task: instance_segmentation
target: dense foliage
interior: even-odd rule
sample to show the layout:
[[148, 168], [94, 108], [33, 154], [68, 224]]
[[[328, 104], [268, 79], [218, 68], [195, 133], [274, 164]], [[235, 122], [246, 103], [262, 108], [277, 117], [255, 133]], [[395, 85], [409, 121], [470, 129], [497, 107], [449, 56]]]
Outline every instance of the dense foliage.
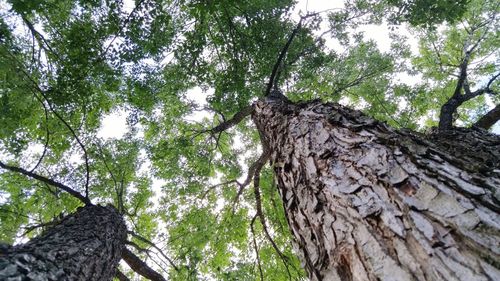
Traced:
[[[297, 11], [292, 0], [217, 1], [155, 0], [118, 1], [71, 0], [2, 0], [0, 14], [0, 161], [29, 170], [66, 184], [91, 198], [94, 203], [112, 203], [125, 216], [130, 230], [156, 243], [177, 267], [170, 266], [158, 250], [139, 238], [130, 236], [136, 251], [153, 267], [172, 280], [258, 280], [262, 274], [268, 280], [296, 279], [305, 275], [292, 251], [287, 224], [270, 169], [266, 167], [261, 176], [262, 204], [272, 243], [256, 216], [254, 192], [249, 186], [238, 192], [249, 168], [259, 155], [259, 136], [251, 122], [242, 122], [227, 132], [213, 133], [207, 130], [226, 120], [264, 94], [266, 84], [280, 53], [292, 34], [296, 34], [278, 68], [277, 85], [293, 100], [319, 99], [346, 103], [394, 126], [422, 130], [437, 125], [440, 107], [452, 96], [459, 80], [461, 67], [467, 56], [467, 83], [473, 90], [488, 86], [489, 91], [465, 102], [459, 109], [456, 124], [469, 126], [498, 102], [499, 42], [499, 2], [490, 0], [438, 1], [428, 10], [428, 1], [345, 1], [343, 8], [324, 11]], [[76, 209], [81, 203], [70, 195], [44, 183], [2, 170], [0, 176], [0, 240], [9, 243], [35, 236], [51, 221]], [[106, 137], [110, 127], [102, 128], [103, 118], [110, 115], [126, 119], [126, 132], [120, 137]], [[381, 23], [388, 28], [389, 47], [382, 49], [365, 30]], [[418, 51], [410, 45], [407, 36], [418, 39]], [[132, 277], [134, 273], [126, 268], [121, 269]]]

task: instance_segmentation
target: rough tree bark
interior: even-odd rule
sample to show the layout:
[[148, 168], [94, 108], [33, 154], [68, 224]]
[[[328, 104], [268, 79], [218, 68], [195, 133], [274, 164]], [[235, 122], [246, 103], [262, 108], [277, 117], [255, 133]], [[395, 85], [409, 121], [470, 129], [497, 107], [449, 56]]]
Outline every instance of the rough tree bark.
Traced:
[[252, 117], [271, 152], [271, 160], [291, 231], [294, 237], [296, 249], [311, 280], [465, 280], [500, 280], [500, 219], [498, 215], [500, 198], [500, 138], [480, 130], [453, 130], [440, 135], [426, 136], [405, 130], [397, 131], [360, 113], [335, 104], [324, 104], [317, 102], [297, 104], [268, 100], [255, 102]]
[[121, 256], [127, 234], [125, 223], [114, 207], [110, 206], [99, 206], [89, 205], [78, 209], [76, 213], [67, 216], [57, 225], [49, 229], [40, 236], [31, 240], [25, 244], [9, 247], [0, 251], [0, 280], [103, 280], [112, 280], [117, 266]]

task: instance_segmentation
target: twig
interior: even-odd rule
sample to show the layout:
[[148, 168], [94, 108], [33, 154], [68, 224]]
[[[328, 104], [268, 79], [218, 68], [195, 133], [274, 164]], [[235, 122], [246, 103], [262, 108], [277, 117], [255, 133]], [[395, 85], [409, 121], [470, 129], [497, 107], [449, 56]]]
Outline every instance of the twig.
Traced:
[[34, 230], [41, 227], [44, 227], [56, 225], [56, 224], [60, 221], [56, 219], [56, 220], [51, 221], [28, 226], [24, 228], [25, 230], [25, 232], [21, 235], [24, 236], [25, 236]]
[[179, 269], [173, 262], [158, 246], [149, 240], [131, 231], [128, 231], [128, 233], [132, 235], [132, 236], [149, 245], [156, 249], [160, 254], [162, 256], [166, 259], [173, 268], [177, 271], [179, 271]]
[[204, 199], [208, 194], [211, 191], [216, 188], [221, 186], [233, 184], [235, 183], [239, 185], [240, 184], [236, 181], [238, 180], [231, 180], [229, 181], [228, 181], [213, 185], [209, 187], [208, 188], [202, 195], [200, 198], [200, 199]]
[[402, 126], [400, 122], [396, 119], [394, 117], [392, 114], [390, 114], [384, 103], [377, 94], [375, 94], [373, 95], [384, 110], [389, 117], [401, 128], [402, 128]]
[[48, 111], [46, 106], [42, 100], [36, 95], [34, 95], [37, 100], [41, 103], [44, 109], [45, 114], [45, 118], [46, 136], [46, 140], [44, 145], [44, 149], [41, 156], [40, 157], [36, 164], [30, 171], [30, 172], [34, 172], [38, 167], [41, 163], [46, 154], [48, 147], [50, 136], [48, 121]]
[[120, 192], [118, 189], [118, 183], [116, 178], [108, 165], [108, 164], [105, 158], [105, 154], [101, 147], [99, 143], [96, 143], [96, 146], [99, 151], [99, 154], [107, 170], [111, 177], [114, 184], [114, 189], [117, 197], [118, 205], [118, 209], [119, 213], [123, 214], [124, 208], [122, 195], [123, 197], [123, 181], [121, 185], [122, 187]]
[[89, 194], [89, 193], [90, 172], [88, 154], [85, 146], [71, 126], [63, 117], [57, 112], [51, 104], [44, 91], [38, 87], [38, 84], [37, 87], [38, 88], [40, 93], [47, 103], [50, 109], [57, 118], [66, 126], [73, 136], [81, 148], [82, 149], [85, 163], [86, 171], [85, 193], [85, 197], [88, 198]]
[[[55, 56], [56, 56], [58, 60], [62, 62], [63, 61], [57, 52], [54, 51], [48, 42], [42, 34], [35, 29], [33, 25], [27, 18], [23, 16], [22, 19], [23, 21], [31, 32], [33, 37], [38, 39], [42, 41], [38, 43], [41, 48], [51, 53]], [[47, 49], [43, 46], [45, 45], [48, 49]]]

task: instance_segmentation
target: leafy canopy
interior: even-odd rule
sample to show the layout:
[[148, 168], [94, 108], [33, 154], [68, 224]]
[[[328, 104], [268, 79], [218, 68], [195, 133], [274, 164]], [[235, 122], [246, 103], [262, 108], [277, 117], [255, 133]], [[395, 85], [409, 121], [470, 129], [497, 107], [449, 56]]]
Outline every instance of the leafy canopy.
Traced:
[[[279, 251], [273, 246], [260, 220], [256, 219], [256, 199], [250, 185], [239, 194], [239, 184], [245, 180], [248, 168], [258, 158], [259, 136], [249, 120], [219, 134], [211, 134], [207, 130], [226, 120], [261, 97], [278, 56], [294, 30], [296, 35], [278, 69], [277, 84], [293, 100], [321, 99], [346, 103], [394, 126], [420, 129], [436, 124], [439, 107], [452, 95], [464, 48], [476, 43], [469, 73], [471, 86], [479, 85], [498, 72], [498, 4], [494, 1], [431, 1], [367, 0], [345, 1], [343, 9], [304, 14], [303, 25], [298, 29], [293, 0], [217, 1], [153, 0], [119, 1], [67, 0], [10, 0], [1, 2], [0, 33], [0, 161], [29, 170], [68, 185], [84, 195], [87, 188], [93, 203], [114, 204], [124, 216], [130, 231], [156, 243], [165, 256], [141, 238], [129, 236], [131, 248], [154, 268], [172, 280], [259, 280], [263, 275], [268, 281], [306, 278], [293, 252], [288, 227], [270, 168], [265, 167], [261, 175], [260, 193], [268, 230]], [[81, 203], [70, 195], [52, 186], [3, 170], [0, 174], [0, 240], [9, 243], [35, 236], [51, 221], [75, 210]], [[460, 109], [460, 119], [465, 125], [473, 122], [488, 109], [488, 101], [499, 103], [498, 96], [490, 95], [471, 100]], [[366, 26], [391, 23], [389, 35], [392, 45], [384, 51], [363, 30]], [[126, 118], [126, 133], [120, 138], [106, 138], [102, 126], [103, 117], [111, 115]], [[413, 53], [404, 34], [404, 21], [420, 41], [418, 53]], [[122, 271], [132, 277], [134, 272], [124, 267]], [[170, 265], [164, 257], [169, 256], [176, 267]], [[410, 77], [405, 84], [400, 77]]]

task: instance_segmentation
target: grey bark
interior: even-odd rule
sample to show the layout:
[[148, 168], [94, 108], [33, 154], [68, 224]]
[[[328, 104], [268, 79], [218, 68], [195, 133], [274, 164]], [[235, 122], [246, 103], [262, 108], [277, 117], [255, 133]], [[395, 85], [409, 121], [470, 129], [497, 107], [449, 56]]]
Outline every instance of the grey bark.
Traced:
[[30, 280], [112, 280], [117, 266], [120, 260], [127, 233], [126, 227], [122, 218], [113, 206], [99, 206], [89, 205], [78, 209], [74, 214], [67, 216], [58, 224], [25, 244], [9, 247], [0, 252], [0, 280], [15, 281]]
[[500, 280], [500, 219], [498, 215], [500, 194], [500, 138], [480, 130], [452, 130], [436, 135], [423, 135], [408, 131], [397, 131], [360, 113], [335, 104], [323, 104], [319, 102], [292, 104], [281, 102], [259, 101], [254, 104], [253, 118], [271, 153], [271, 161], [289, 225], [294, 239], [295, 248], [311, 280]]

